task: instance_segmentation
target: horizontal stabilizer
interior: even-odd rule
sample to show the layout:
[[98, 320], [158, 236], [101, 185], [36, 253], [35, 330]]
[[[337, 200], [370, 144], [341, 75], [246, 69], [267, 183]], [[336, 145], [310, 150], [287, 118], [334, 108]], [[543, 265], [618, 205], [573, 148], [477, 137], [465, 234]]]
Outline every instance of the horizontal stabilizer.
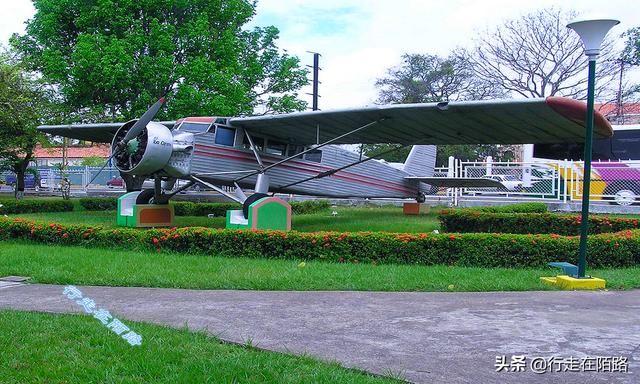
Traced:
[[497, 188], [504, 188], [505, 186], [498, 181], [487, 178], [464, 178], [442, 177], [428, 177], [410, 176], [404, 178], [406, 179], [419, 181], [436, 187], [459, 188], [484, 188], [488, 187]]

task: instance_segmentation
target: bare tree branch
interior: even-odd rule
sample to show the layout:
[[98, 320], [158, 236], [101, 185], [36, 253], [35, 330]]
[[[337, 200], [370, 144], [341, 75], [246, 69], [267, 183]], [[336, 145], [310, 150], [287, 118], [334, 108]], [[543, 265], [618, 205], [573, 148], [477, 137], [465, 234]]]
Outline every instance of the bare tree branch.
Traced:
[[[583, 52], [582, 44], [577, 34], [566, 27], [567, 22], [576, 16], [575, 12], [565, 12], [554, 8], [550, 8], [526, 15], [518, 19], [508, 21], [503, 25], [491, 32], [487, 31], [476, 40], [476, 45], [471, 51], [464, 53], [468, 57], [477, 78], [494, 84], [498, 84], [508, 93], [525, 97], [545, 97], [553, 95], [560, 95], [582, 99], [586, 98], [587, 78], [586, 72], [587, 59]], [[611, 41], [605, 41], [597, 68], [598, 85], [595, 96], [600, 99], [609, 98], [613, 93], [612, 87], [617, 67], [608, 60], [616, 56]]]

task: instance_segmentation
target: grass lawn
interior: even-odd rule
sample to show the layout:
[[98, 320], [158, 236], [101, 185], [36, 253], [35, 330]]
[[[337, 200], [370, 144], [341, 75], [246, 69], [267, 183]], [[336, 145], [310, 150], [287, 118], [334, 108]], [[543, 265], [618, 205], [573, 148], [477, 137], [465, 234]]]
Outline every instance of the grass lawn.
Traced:
[[393, 379], [375, 377], [359, 371], [345, 369], [336, 363], [324, 363], [311, 358], [257, 350], [255, 348], [226, 344], [202, 332], [196, 333], [143, 323], [122, 320], [128, 326], [143, 337], [142, 345], [133, 347], [91, 316], [61, 315], [0, 310], [0, 382], [7, 384], [42, 383], [264, 383], [396, 383]]
[[[309, 232], [318, 231], [377, 231], [400, 232], [430, 232], [440, 227], [436, 208], [429, 214], [417, 216], [407, 216], [403, 214], [401, 207], [387, 206], [383, 207], [337, 207], [338, 216], [333, 217], [330, 210], [314, 214], [292, 215], [292, 227], [296, 230]], [[74, 224], [78, 223], [116, 227], [116, 211], [73, 211], [71, 212], [18, 214], [10, 216], [49, 222], [56, 222], [66, 224]], [[215, 228], [225, 228], [225, 218], [221, 217], [212, 218], [188, 216], [175, 216], [175, 226], [199, 226]]]
[[[425, 291], [511, 291], [555, 289], [539, 283], [539, 277], [556, 275], [557, 270], [543, 269], [472, 268], [439, 266], [384, 265], [333, 263], [313, 261], [300, 268], [299, 261], [254, 259], [121, 251], [65, 246], [35, 245], [19, 242], [0, 242], [0, 276], [13, 275], [31, 276], [37, 283], [119, 286], [134, 286], [203, 289], [303, 290]], [[589, 274], [606, 279], [609, 289], [640, 288], [640, 268], [588, 270]]]

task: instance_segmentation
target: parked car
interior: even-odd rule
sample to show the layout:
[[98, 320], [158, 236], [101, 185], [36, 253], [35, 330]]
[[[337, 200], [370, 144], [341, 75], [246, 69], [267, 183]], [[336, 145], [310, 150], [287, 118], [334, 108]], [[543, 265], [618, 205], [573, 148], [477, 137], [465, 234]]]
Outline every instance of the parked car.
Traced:
[[123, 188], [125, 185], [125, 183], [123, 179], [119, 177], [113, 176], [111, 179], [106, 182], [107, 187], [112, 188]]
[[53, 175], [53, 177], [50, 176], [52, 175], [46, 175], [46, 176], [40, 179], [40, 188], [44, 189], [48, 189], [51, 188], [54, 190], [59, 190], [61, 189], [62, 181], [62, 177], [59, 175]]
[[482, 177], [490, 179], [495, 180], [503, 184], [504, 188], [498, 188], [498, 190], [516, 192], [522, 191], [522, 181], [512, 175], [487, 175]]
[[[25, 176], [25, 189], [33, 189], [38, 191], [40, 187], [38, 178], [32, 173], [26, 173]], [[14, 187], [17, 182], [17, 178], [15, 174], [11, 174], [6, 177], [5, 181], [7, 185]]]

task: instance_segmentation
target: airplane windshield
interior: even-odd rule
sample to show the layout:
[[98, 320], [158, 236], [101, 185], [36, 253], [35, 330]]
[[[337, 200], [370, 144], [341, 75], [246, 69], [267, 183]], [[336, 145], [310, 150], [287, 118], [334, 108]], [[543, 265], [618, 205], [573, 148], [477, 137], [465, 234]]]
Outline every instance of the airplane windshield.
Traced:
[[180, 126], [179, 130], [181, 131], [185, 131], [195, 133], [200, 133], [207, 132], [208, 129], [211, 124], [207, 123], [184, 122], [183, 122]]

